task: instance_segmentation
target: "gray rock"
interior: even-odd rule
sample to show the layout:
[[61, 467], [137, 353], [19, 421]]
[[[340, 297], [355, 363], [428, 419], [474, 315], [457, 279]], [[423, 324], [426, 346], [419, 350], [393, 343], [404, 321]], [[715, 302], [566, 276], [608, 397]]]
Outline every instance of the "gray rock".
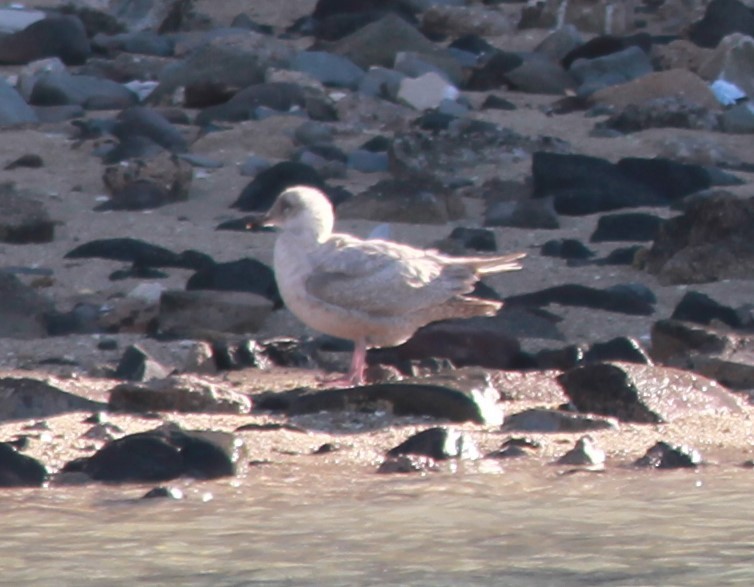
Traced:
[[145, 381], [160, 380], [165, 378], [172, 373], [172, 369], [162, 364], [148, 353], [145, 349], [138, 345], [130, 345], [124, 352], [115, 371], [114, 376], [119, 379], [123, 379], [131, 381]]
[[588, 364], [568, 371], [557, 378], [573, 404], [579, 411], [616, 417], [622, 421], [649, 423], [668, 422], [680, 417], [721, 412], [739, 412], [741, 407], [736, 397], [713, 380], [691, 373], [672, 368], [616, 362]]
[[15, 184], [11, 183], [0, 183], [0, 208], [3, 212], [0, 218], [0, 242], [16, 244], [39, 243], [51, 242], [54, 238], [54, 222], [50, 217], [44, 204], [31, 194], [16, 189]]
[[615, 419], [587, 414], [582, 414], [557, 410], [538, 408], [532, 408], [506, 417], [502, 430], [509, 431], [548, 433], [570, 433], [585, 432], [597, 430], [614, 430], [618, 428], [618, 423]]
[[110, 80], [83, 75], [72, 75], [64, 71], [63, 73], [45, 73], [41, 74], [34, 85], [30, 98], [30, 104], [41, 106], [70, 105], [78, 105], [91, 110], [103, 110], [122, 109], [136, 104], [138, 100], [137, 95], [121, 85]]
[[30, 107], [16, 90], [2, 78], [0, 78], [0, 127], [5, 127], [38, 122], [38, 118], [33, 108]]
[[533, 199], [527, 198], [513, 201], [492, 202], [485, 210], [484, 226], [507, 226], [523, 228], [550, 229], [559, 229], [560, 223], [551, 198]]
[[183, 13], [181, 0], [113, 0], [108, 3], [109, 12], [129, 31], [160, 30], [164, 23], [170, 18]]
[[545, 55], [554, 62], [559, 62], [571, 51], [584, 43], [583, 38], [576, 27], [570, 24], [558, 28], [552, 32], [540, 42], [534, 50], [534, 52]]
[[369, 24], [332, 44], [327, 50], [346, 57], [365, 70], [371, 66], [382, 66], [390, 69], [394, 64], [396, 56], [400, 51], [409, 51], [432, 54], [438, 51], [437, 47], [406, 21], [395, 14], [388, 14], [379, 20]]
[[397, 97], [398, 101], [420, 111], [436, 108], [445, 100], [455, 100], [459, 95], [458, 89], [436, 73], [430, 72], [416, 78], [403, 78]]
[[414, 78], [433, 72], [444, 78], [452, 84], [458, 86], [464, 82], [465, 78], [465, 73], [462, 66], [457, 59], [449, 54], [434, 53], [432, 54], [401, 51], [396, 55], [395, 62], [393, 69], [398, 72]]
[[332, 126], [321, 122], [313, 121], [306, 121], [294, 130], [294, 139], [299, 145], [308, 146], [326, 143], [332, 143], [334, 136], [334, 131]]
[[185, 338], [204, 338], [207, 334], [231, 333], [244, 334], [257, 332], [273, 309], [273, 303], [262, 296], [245, 292], [192, 290], [192, 291], [171, 290], [163, 293], [160, 300], [159, 316], [160, 332]]
[[268, 168], [272, 165], [270, 161], [257, 155], [251, 155], [240, 165], [239, 171], [242, 176], [254, 177], [260, 172]]
[[165, 67], [160, 73], [158, 86], [150, 97], [148, 101], [155, 104], [170, 103], [176, 90], [194, 85], [211, 84], [223, 87], [242, 89], [253, 84], [265, 82], [265, 73], [268, 67], [277, 66], [287, 66], [293, 55], [289, 48], [287, 52], [275, 46], [267, 47], [272, 41], [263, 35], [247, 32], [248, 37], [247, 44], [207, 44], [193, 52], [185, 59]]
[[7, 338], [27, 339], [47, 336], [47, 317], [54, 309], [52, 302], [33, 288], [26, 285], [14, 275], [0, 271], [0, 299], [4, 300], [0, 308], [0, 336]]
[[38, 419], [42, 419], [70, 412], [91, 411], [99, 411], [106, 407], [104, 403], [94, 401], [66, 392], [43, 381], [29, 378], [2, 377], [0, 381], [0, 421]]
[[632, 46], [622, 51], [593, 59], [579, 59], [572, 64], [569, 71], [579, 84], [578, 94], [582, 96], [588, 96], [600, 89], [625, 83], [651, 73], [653, 69], [649, 56], [638, 47]]
[[321, 51], [304, 51], [295, 56], [291, 63], [291, 68], [307, 74], [327, 86], [343, 88], [356, 89], [364, 75], [364, 70], [346, 57]]
[[562, 465], [580, 466], [591, 467], [603, 467], [605, 460], [605, 452], [596, 446], [593, 439], [589, 436], [584, 436], [577, 441], [574, 447], [558, 459], [555, 464]]
[[161, 113], [151, 108], [140, 106], [135, 106], [125, 109], [117, 115], [117, 122], [113, 130], [113, 134], [122, 140], [128, 136], [145, 136], [162, 147], [172, 152], [183, 153], [189, 149], [186, 139], [176, 127]]
[[725, 111], [721, 116], [720, 120], [722, 129], [726, 132], [731, 133], [747, 134], [754, 133], [754, 106], [752, 102], [747, 101], [736, 105]]
[[357, 149], [349, 153], [347, 164], [348, 168], [364, 173], [372, 173], [387, 172], [389, 167], [389, 162], [387, 153], [381, 152], [374, 152], [363, 149]]
[[145, 412], [218, 413], [245, 414], [251, 410], [251, 402], [248, 396], [203, 380], [193, 376], [174, 376], [142, 384], [132, 383], [119, 384], [110, 390], [108, 408], [114, 411], [138, 413]]
[[388, 69], [383, 67], [375, 66], [369, 68], [359, 84], [359, 92], [367, 96], [395, 101], [399, 90], [401, 82], [406, 76], [392, 69]]
[[548, 94], [560, 95], [576, 87], [576, 83], [572, 74], [562, 68], [559, 64], [545, 55], [537, 53], [518, 53], [523, 62], [518, 66], [505, 73], [505, 77], [509, 85], [516, 90], [529, 93]]

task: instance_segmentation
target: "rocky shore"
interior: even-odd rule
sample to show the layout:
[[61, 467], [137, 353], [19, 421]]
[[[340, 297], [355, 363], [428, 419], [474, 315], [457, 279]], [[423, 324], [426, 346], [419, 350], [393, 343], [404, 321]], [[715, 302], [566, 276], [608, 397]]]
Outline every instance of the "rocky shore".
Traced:
[[[0, 487], [136, 482], [161, 486], [179, 479], [253, 479], [255, 468], [340, 466], [351, 474], [401, 473], [541, 467], [554, 472], [752, 466], [754, 365], [754, 160], [750, 149], [754, 125], [754, 3], [734, 0], [476, 2], [469, 0], [262, 1], [250, 2], [76, 0], [0, 10], [0, 292]], [[505, 302], [498, 316], [432, 323], [400, 347], [369, 351], [368, 386], [346, 389], [328, 387], [327, 376], [347, 368], [350, 344], [307, 330], [282, 304], [270, 266], [275, 234], [252, 223], [250, 214], [266, 210], [283, 188], [299, 184], [314, 185], [335, 204], [338, 230], [466, 255], [525, 251], [524, 271], [485, 278], [474, 294]]]

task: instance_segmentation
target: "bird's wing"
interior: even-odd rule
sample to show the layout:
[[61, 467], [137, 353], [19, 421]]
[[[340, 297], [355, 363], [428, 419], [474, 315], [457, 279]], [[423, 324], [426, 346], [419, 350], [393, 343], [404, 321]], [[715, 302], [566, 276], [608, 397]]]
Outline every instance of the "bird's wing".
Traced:
[[443, 303], [455, 296], [470, 292], [477, 279], [474, 270], [462, 265], [443, 262], [442, 258], [434, 253], [387, 241], [358, 239], [347, 235], [335, 235], [309, 255], [313, 263], [311, 274], [306, 281], [307, 294], [329, 304], [363, 312], [376, 316], [398, 316]]

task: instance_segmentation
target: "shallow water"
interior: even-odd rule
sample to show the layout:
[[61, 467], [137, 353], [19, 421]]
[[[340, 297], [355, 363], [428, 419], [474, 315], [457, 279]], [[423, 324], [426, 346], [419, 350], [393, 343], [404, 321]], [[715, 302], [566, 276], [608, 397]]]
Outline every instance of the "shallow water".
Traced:
[[343, 470], [283, 471], [255, 469], [239, 484], [188, 484], [185, 501], [132, 499], [144, 494], [145, 487], [94, 486], [5, 492], [0, 523], [0, 585], [83, 585], [300, 586], [304, 585], [499, 586], [659, 585], [663, 586], [754, 585], [754, 500], [750, 499], [753, 471], [656, 472], [559, 475], [547, 468], [525, 472], [437, 474], [428, 476], [347, 475]]

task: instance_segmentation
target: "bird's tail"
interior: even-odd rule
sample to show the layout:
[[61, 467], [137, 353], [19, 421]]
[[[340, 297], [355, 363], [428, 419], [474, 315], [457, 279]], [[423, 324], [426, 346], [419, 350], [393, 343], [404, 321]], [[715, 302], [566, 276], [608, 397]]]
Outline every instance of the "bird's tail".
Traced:
[[527, 255], [520, 252], [502, 256], [490, 257], [466, 257], [458, 259], [454, 259], [473, 268], [480, 275], [490, 274], [500, 272], [521, 270], [522, 266], [519, 261]]

